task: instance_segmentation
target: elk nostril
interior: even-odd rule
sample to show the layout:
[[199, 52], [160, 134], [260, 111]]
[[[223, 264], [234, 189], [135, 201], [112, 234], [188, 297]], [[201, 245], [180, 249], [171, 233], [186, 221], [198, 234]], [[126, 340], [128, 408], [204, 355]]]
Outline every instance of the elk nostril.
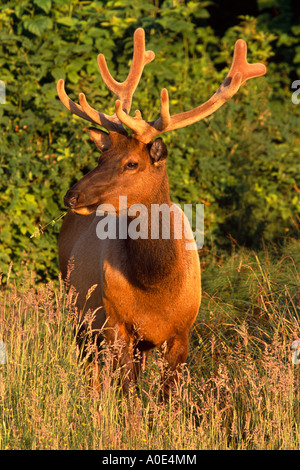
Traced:
[[75, 192], [71, 191], [73, 192], [68, 191], [64, 198], [64, 202], [66, 206], [72, 208], [76, 206], [78, 202], [79, 197], [79, 193]]
[[74, 206], [76, 205], [78, 198], [79, 197], [72, 197], [69, 201], [69, 205], [73, 207]]

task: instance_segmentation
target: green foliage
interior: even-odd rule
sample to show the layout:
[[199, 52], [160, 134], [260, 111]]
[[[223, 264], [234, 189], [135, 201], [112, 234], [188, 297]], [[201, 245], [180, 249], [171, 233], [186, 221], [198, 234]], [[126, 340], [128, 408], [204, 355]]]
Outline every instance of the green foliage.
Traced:
[[[85, 131], [87, 123], [71, 115], [58, 100], [56, 93], [56, 81], [64, 77], [69, 95], [76, 101], [79, 93], [84, 92], [92, 106], [107, 113], [113, 113], [115, 99], [102, 82], [96, 63], [97, 53], [104, 53], [114, 76], [120, 81], [126, 77], [132, 54], [132, 38], [134, 30], [141, 25], [146, 31], [147, 48], [156, 52], [156, 61], [146, 67], [131, 109], [140, 109], [147, 120], [155, 119], [159, 112], [159, 89], [168, 87], [172, 114], [198, 106], [213, 94], [226, 75], [231, 60], [234, 41], [243, 36], [249, 45], [249, 61], [272, 61], [274, 45], [285, 41], [294, 53], [292, 60], [297, 63], [297, 42], [280, 36], [279, 28], [272, 29], [270, 15], [261, 1], [260, 18], [243, 17], [219, 39], [210, 26], [208, 1], [150, 1], [132, 0], [90, 1], [70, 0], [10, 0], [0, 6], [0, 79], [6, 83], [6, 103], [0, 106], [0, 205], [0, 269], [6, 273], [10, 262], [14, 263], [13, 273], [21, 274], [24, 266], [36, 271], [40, 279], [54, 277], [57, 273], [57, 242], [65, 192], [82, 174], [95, 166], [98, 154]], [[293, 65], [291, 61], [277, 70], [275, 63], [270, 63], [268, 76], [248, 82], [234, 99], [211, 117], [190, 127], [163, 136], [168, 146], [170, 183], [173, 200], [182, 203], [205, 203], [206, 248], [217, 253], [231, 246], [232, 240], [241, 245], [257, 248], [263, 239], [272, 242], [293, 233], [299, 211], [299, 137], [297, 133], [298, 107], [292, 104], [288, 75]], [[290, 33], [296, 37], [300, 31], [290, 22]]]
[[258, 0], [257, 2], [259, 10], [259, 22], [263, 25], [264, 29], [275, 33], [277, 37], [276, 44], [277, 65], [283, 73], [293, 71], [300, 75], [300, 33], [299, 16], [300, 12], [299, 7], [293, 0]]

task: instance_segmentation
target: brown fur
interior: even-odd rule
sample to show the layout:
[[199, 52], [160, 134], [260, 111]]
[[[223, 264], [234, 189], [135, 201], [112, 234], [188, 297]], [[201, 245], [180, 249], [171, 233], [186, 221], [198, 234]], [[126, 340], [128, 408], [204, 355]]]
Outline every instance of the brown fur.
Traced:
[[[146, 145], [132, 138], [116, 134], [110, 134], [112, 146], [100, 157], [98, 166], [75, 185], [66, 195], [67, 204], [76, 194], [78, 204], [67, 214], [61, 230], [59, 242], [59, 257], [62, 273], [66, 278], [69, 260], [74, 264], [70, 277], [70, 283], [78, 292], [77, 306], [82, 317], [90, 310], [97, 310], [92, 328], [99, 331], [105, 322], [104, 334], [109, 343], [113, 344], [119, 339], [123, 344], [117, 363], [125, 366], [124, 383], [125, 389], [138, 373], [140, 365], [134, 365], [134, 353], [138, 348], [144, 355], [152, 348], [166, 346], [165, 356], [170, 370], [174, 375], [182, 363], [186, 361], [188, 349], [188, 337], [189, 331], [197, 315], [200, 303], [200, 268], [197, 250], [187, 251], [185, 245], [186, 239], [174, 239], [172, 230], [173, 224], [171, 216], [171, 239], [109, 239], [101, 240], [97, 237], [96, 228], [102, 216], [97, 216], [94, 211], [97, 204], [111, 203], [118, 209], [118, 195], [127, 195], [128, 207], [134, 203], [144, 203], [149, 210], [148, 230], [151, 231], [151, 204], [170, 204], [168, 179], [165, 167], [166, 150], [163, 142], [158, 142], [160, 155], [157, 161], [150, 144]], [[124, 166], [129, 159], [138, 162], [138, 170], [124, 171]], [[87, 301], [86, 299], [89, 289], [97, 283], [96, 288]], [[128, 224], [135, 218], [130, 217]]]
[[[58, 80], [57, 90], [62, 103], [73, 113], [88, 121], [101, 126], [110, 131], [109, 135], [94, 128], [90, 129], [90, 134], [100, 151], [104, 152], [97, 167], [71, 188], [65, 198], [66, 205], [72, 209], [66, 216], [60, 235], [59, 250], [60, 264], [63, 275], [67, 275], [68, 263], [73, 258], [74, 266], [69, 282], [78, 290], [77, 305], [82, 319], [88, 310], [96, 310], [93, 328], [100, 330], [106, 320], [105, 336], [112, 345], [119, 338], [123, 345], [118, 363], [126, 366], [128, 372], [124, 381], [126, 387], [139, 371], [139, 365], [135, 366], [133, 356], [137, 348], [145, 354], [150, 348], [166, 346], [166, 357], [171, 377], [175, 378], [179, 366], [186, 360], [188, 348], [188, 333], [196, 317], [200, 303], [200, 268], [197, 250], [189, 251], [185, 249], [186, 239], [178, 240], [171, 229], [171, 239], [165, 239], [162, 235], [157, 239], [107, 239], [100, 241], [95, 232], [100, 218], [94, 214], [99, 204], [112, 204], [119, 212], [119, 196], [127, 196], [127, 209], [136, 203], [145, 204], [149, 213], [143, 217], [151, 231], [151, 204], [171, 204], [165, 162], [167, 151], [161, 139], [153, 140], [157, 135], [195, 123], [212, 114], [234, 95], [245, 81], [266, 74], [266, 67], [262, 64], [248, 64], [247, 59], [247, 44], [240, 38], [235, 45], [233, 62], [226, 78], [217, 91], [209, 100], [194, 109], [170, 116], [168, 92], [165, 88], [161, 92], [161, 116], [153, 122], [144, 121], [138, 109], [134, 117], [130, 115], [132, 98], [145, 66], [154, 60], [155, 54], [145, 49], [145, 31], [139, 27], [134, 34], [134, 52], [130, 71], [125, 81], [121, 83], [114, 80], [109, 71], [103, 54], [98, 56], [98, 63], [101, 75], [107, 86], [118, 98], [115, 104], [116, 111], [111, 117], [97, 111], [89, 105], [83, 93], [79, 95], [80, 106], [72, 101], [65, 92], [64, 80]], [[123, 123], [134, 132], [132, 138], [128, 136]], [[90, 298], [86, 298], [90, 288], [98, 284]], [[126, 223], [135, 223], [132, 215]], [[174, 231], [174, 215], [170, 225]]]

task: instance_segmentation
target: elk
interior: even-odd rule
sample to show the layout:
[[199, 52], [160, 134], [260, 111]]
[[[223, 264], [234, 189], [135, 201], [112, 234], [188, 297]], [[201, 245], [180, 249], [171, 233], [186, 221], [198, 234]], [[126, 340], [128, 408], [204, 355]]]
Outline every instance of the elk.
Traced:
[[[108, 203], [115, 208], [118, 224], [126, 211], [127, 225], [135, 219], [135, 215], [129, 215], [129, 209], [134, 203], [143, 204], [147, 209], [145, 217], [150, 235], [152, 208], [156, 205], [172, 206], [166, 169], [167, 149], [161, 137], [155, 138], [161, 134], [193, 124], [212, 114], [234, 95], [246, 80], [265, 74], [267, 68], [262, 64], [248, 64], [246, 56], [247, 47], [245, 41], [240, 39], [236, 42], [232, 65], [227, 76], [215, 94], [207, 101], [194, 109], [170, 116], [168, 92], [163, 88], [160, 98], [160, 117], [150, 123], [143, 119], [141, 112], [137, 110], [134, 117], [130, 115], [132, 99], [145, 66], [154, 60], [155, 53], [145, 49], [145, 33], [141, 27], [134, 32], [133, 57], [129, 73], [125, 81], [121, 83], [112, 78], [102, 53], [98, 57], [98, 64], [102, 78], [109, 90], [116, 95], [115, 114], [109, 115], [99, 112], [89, 105], [84, 94], [79, 94], [79, 105], [71, 100], [66, 93], [63, 79], [57, 82], [58, 96], [66, 108], [74, 114], [105, 129], [91, 127], [88, 132], [101, 153], [97, 166], [69, 189], [64, 198], [64, 203], [69, 209], [62, 225], [59, 240], [59, 261], [63, 278], [67, 277], [68, 267], [72, 259], [72, 269], [69, 275], [69, 282], [78, 293], [76, 304], [80, 321], [84, 321], [88, 312], [94, 312], [92, 330], [101, 333], [109, 344], [120, 344], [115, 363], [123, 369], [123, 385], [125, 390], [136, 381], [145, 357], [152, 348], [163, 348], [166, 365], [163, 379], [167, 395], [178, 379], [180, 369], [187, 359], [189, 340], [189, 332], [197, 316], [201, 299], [200, 265], [197, 247], [187, 250], [186, 242], [194, 238], [191, 229], [180, 238], [174, 236], [174, 212], [170, 213], [170, 237], [144, 238], [122, 237], [98, 239], [96, 226], [103, 215], [97, 213], [97, 206]], [[127, 206], [120, 208], [120, 196], [126, 196]], [[124, 125], [132, 131], [130, 136]], [[182, 223], [186, 224], [182, 213]], [[95, 290], [90, 294], [92, 285]]]

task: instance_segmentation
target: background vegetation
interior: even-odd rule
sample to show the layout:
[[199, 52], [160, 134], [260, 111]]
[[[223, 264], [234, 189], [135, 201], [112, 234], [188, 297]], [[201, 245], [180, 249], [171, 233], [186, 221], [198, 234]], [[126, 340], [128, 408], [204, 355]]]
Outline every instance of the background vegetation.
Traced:
[[155, 119], [159, 111], [159, 89], [168, 87], [171, 98], [171, 112], [175, 113], [195, 107], [209, 98], [216, 90], [226, 75], [231, 61], [234, 42], [239, 36], [248, 41], [250, 61], [262, 61], [269, 67], [267, 76], [247, 83], [233, 100], [211, 117], [191, 127], [164, 135], [169, 151], [169, 171], [172, 197], [176, 202], [205, 203], [205, 245], [202, 256], [209, 253], [219, 257], [235, 245], [259, 249], [263, 242], [277, 242], [298, 234], [299, 194], [299, 119], [300, 107], [292, 103], [290, 85], [300, 71], [300, 45], [299, 6], [296, 1], [264, 0], [245, 2], [239, 8], [236, 1], [141, 1], [19, 0], [2, 3], [0, 7], [0, 79], [6, 83], [6, 103], [0, 106], [1, 143], [0, 164], [0, 241], [0, 268], [6, 275], [9, 263], [13, 262], [12, 276], [20, 275], [24, 266], [34, 270], [39, 280], [57, 277], [57, 238], [61, 223], [53, 223], [64, 211], [63, 194], [85, 172], [94, 167], [98, 153], [86, 130], [87, 123], [71, 115], [56, 97], [56, 81], [65, 77], [68, 91], [75, 101], [83, 90], [93, 106], [108, 113], [114, 111], [114, 98], [102, 82], [96, 63], [97, 53], [104, 53], [116, 78], [120, 80], [126, 77], [132, 54], [133, 31], [140, 26], [145, 27], [147, 47], [156, 53], [156, 61], [146, 67], [131, 109], [140, 108], [147, 119]]
[[94, 388], [84, 362], [78, 357], [73, 328], [74, 319], [71, 296], [65, 296], [63, 284], [56, 288], [52, 283], [33, 287], [31, 274], [24, 276], [19, 288], [9, 279], [8, 286], [1, 295], [0, 312], [0, 336], [5, 338], [7, 353], [7, 365], [0, 365], [0, 449], [120, 449], [124, 450], [157, 449], [161, 450], [232, 449], [299, 449], [300, 435], [300, 406], [299, 367], [291, 362], [291, 343], [300, 336], [299, 311], [299, 244], [294, 243], [279, 258], [270, 253], [257, 254], [244, 251], [230, 257], [223, 266], [205, 275], [204, 296], [200, 313], [192, 334], [188, 366], [184, 371], [181, 385], [169, 403], [165, 404], [160, 401], [160, 375], [163, 359], [157, 353], [150, 357], [146, 370], [142, 375], [137, 389], [124, 398], [120, 390], [117, 373], [112, 371], [112, 357], [106, 349], [101, 353], [100, 390]]
[[[0, 4], [0, 79], [6, 84], [6, 103], [0, 105], [0, 338], [6, 340], [7, 363], [0, 366], [0, 449], [300, 449], [299, 367], [291, 362], [291, 343], [300, 336], [299, 243], [300, 145], [299, 126], [300, 106], [292, 103], [291, 83], [300, 77], [300, 8], [298, 0], [214, 0], [210, 1], [110, 0], [10, 0]], [[228, 72], [235, 40], [241, 36], [248, 42], [249, 62], [262, 61], [269, 67], [267, 75], [247, 83], [232, 100], [212, 116], [197, 124], [163, 136], [169, 150], [168, 169], [173, 200], [182, 203], [205, 203], [205, 244], [201, 252], [203, 275], [203, 301], [192, 335], [190, 352], [182, 386], [169, 406], [158, 401], [160, 357], [154, 354], [136, 393], [124, 399], [112, 372], [109, 354], [101, 356], [101, 390], [97, 394], [83, 373], [83, 364], [78, 360], [73, 332], [72, 299], [65, 295], [64, 286], [58, 282], [57, 239], [64, 211], [63, 197], [68, 188], [95, 165], [99, 154], [86, 133], [87, 123], [71, 115], [56, 97], [56, 81], [65, 77], [68, 92], [75, 101], [82, 90], [93, 106], [107, 113], [114, 112], [114, 98], [101, 81], [96, 61], [97, 54], [103, 52], [115, 77], [120, 81], [126, 77], [132, 54], [133, 31], [140, 26], [146, 29], [146, 47], [155, 51], [157, 59], [146, 67], [131, 109], [140, 108], [149, 121], [159, 114], [159, 89], [167, 86], [171, 99], [171, 112], [175, 113], [192, 108], [207, 100], [216, 90]]]

